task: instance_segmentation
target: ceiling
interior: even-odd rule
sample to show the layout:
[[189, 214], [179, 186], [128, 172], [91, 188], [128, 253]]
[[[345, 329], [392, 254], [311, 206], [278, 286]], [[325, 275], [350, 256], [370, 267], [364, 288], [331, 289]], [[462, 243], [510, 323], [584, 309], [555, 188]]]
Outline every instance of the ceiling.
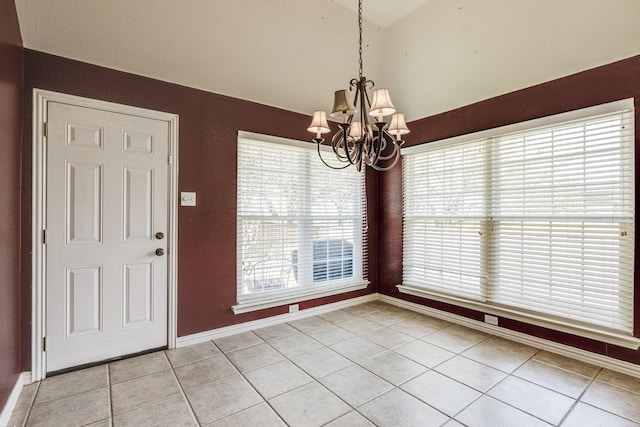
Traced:
[[[36, 50], [175, 83], [308, 114], [317, 109], [331, 109], [333, 91], [346, 87], [350, 79], [357, 76], [358, 58], [357, 0], [15, 0], [25, 47]], [[640, 0], [364, 0], [364, 59], [365, 75], [376, 82], [378, 87], [389, 87], [395, 106], [411, 121], [628, 57], [640, 54]]]
[[[388, 27], [429, 1], [429, 0], [363, 0], [363, 17], [370, 22], [382, 28]], [[338, 4], [353, 12], [357, 17], [358, 7], [358, 0], [333, 0]]]

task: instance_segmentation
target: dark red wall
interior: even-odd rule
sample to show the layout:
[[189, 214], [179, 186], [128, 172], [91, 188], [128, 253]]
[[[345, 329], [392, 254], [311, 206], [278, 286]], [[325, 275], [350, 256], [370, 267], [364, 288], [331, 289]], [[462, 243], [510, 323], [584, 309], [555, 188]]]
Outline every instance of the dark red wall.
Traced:
[[[241, 130], [308, 141], [312, 135], [306, 131], [310, 117], [266, 106], [58, 57], [26, 49], [25, 54], [25, 99], [24, 140], [31, 141], [32, 103], [32, 89], [37, 88], [179, 114], [179, 191], [196, 191], [198, 207], [179, 207], [178, 335], [182, 336], [224, 326], [288, 312], [285, 306], [234, 316], [230, 307], [236, 303], [236, 161], [237, 131]], [[27, 219], [23, 227], [23, 267], [24, 295], [30, 295], [31, 189], [31, 146], [26, 144], [23, 153], [23, 218]], [[377, 192], [375, 174], [369, 173], [367, 178], [371, 227], [369, 253], [375, 254], [377, 250]], [[301, 309], [366, 294], [376, 290], [377, 270], [375, 264], [370, 266], [371, 285], [366, 290], [300, 303]], [[30, 299], [22, 305], [25, 313], [30, 313]], [[31, 330], [24, 330], [24, 342], [28, 344]], [[28, 366], [30, 362], [25, 358], [23, 363]], [[376, 255], [369, 255], [374, 262]], [[22, 318], [26, 325], [29, 318]]]
[[[415, 121], [409, 124], [411, 132], [408, 136], [408, 146], [475, 132], [632, 97], [636, 108], [636, 152], [640, 146], [640, 55], [624, 60], [487, 100], [444, 113]], [[402, 282], [402, 168], [398, 168], [390, 172], [378, 175], [379, 195], [379, 292], [432, 307], [480, 320], [484, 314], [433, 301], [400, 294], [395, 286]], [[640, 352], [626, 349], [549, 330], [520, 322], [501, 319], [500, 326], [640, 364]], [[636, 274], [635, 301], [635, 335], [640, 335], [640, 289]], [[640, 188], [640, 173], [636, 172], [636, 188]], [[636, 206], [638, 203], [638, 193], [636, 193]], [[636, 155], [636, 166], [640, 163]], [[636, 266], [638, 261], [636, 251]]]
[[20, 372], [20, 338], [21, 334], [20, 315], [20, 276], [19, 272], [20, 236], [20, 159], [22, 119], [22, 95], [23, 53], [22, 42], [14, 0], [0, 0], [0, 410], [3, 408]]
[[[179, 252], [178, 335], [181, 336], [287, 312], [286, 306], [235, 316], [229, 308], [236, 303], [236, 131], [241, 130], [303, 140], [308, 140], [307, 128], [309, 117], [274, 108], [33, 51], [24, 50], [24, 141], [31, 141], [31, 100], [33, 87], [179, 114], [180, 118], [180, 161], [179, 190], [198, 192], [198, 207], [181, 207], [179, 211]], [[633, 96], [640, 100], [640, 56], [629, 59], [411, 123], [410, 145], [500, 126]], [[395, 287], [402, 279], [402, 212], [401, 167], [376, 175], [369, 172], [367, 179], [369, 203], [369, 277], [372, 283], [367, 290], [304, 302], [301, 309], [357, 296], [376, 291], [479, 319], [483, 314], [431, 301], [399, 295]], [[30, 370], [31, 229], [31, 144], [25, 144], [22, 153], [22, 242], [22, 317], [23, 369]], [[639, 363], [638, 353], [515, 322], [502, 321], [502, 326]], [[636, 295], [636, 307], [640, 306], [640, 290]]]

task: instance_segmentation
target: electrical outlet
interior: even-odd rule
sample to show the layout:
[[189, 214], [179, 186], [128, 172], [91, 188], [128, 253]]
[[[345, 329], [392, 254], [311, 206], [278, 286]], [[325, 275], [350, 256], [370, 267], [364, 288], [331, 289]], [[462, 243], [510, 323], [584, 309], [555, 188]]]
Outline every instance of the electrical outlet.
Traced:
[[289, 305], [289, 313], [298, 312], [299, 310], [299, 304], [292, 304], [294, 305]]
[[499, 318], [496, 316], [485, 314], [484, 317], [484, 322], [490, 324], [498, 326], [498, 322]]

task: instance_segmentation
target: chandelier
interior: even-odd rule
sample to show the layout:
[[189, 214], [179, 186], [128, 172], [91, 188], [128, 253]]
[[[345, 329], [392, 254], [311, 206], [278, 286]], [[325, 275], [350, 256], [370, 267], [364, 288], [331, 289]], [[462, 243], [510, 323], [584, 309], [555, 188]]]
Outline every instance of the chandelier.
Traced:
[[[362, 0], [359, 0], [358, 14], [359, 36], [359, 78], [350, 80], [349, 90], [355, 93], [352, 101], [347, 90], [339, 90], [335, 92], [334, 103], [331, 117], [342, 119], [337, 131], [331, 140], [331, 147], [339, 162], [345, 164], [338, 167], [328, 164], [322, 157], [320, 146], [326, 140], [320, 136], [330, 132], [325, 111], [315, 111], [308, 131], [316, 134], [312, 141], [316, 143], [319, 157], [325, 165], [334, 169], [341, 169], [354, 165], [358, 171], [362, 170], [363, 165], [367, 165], [378, 171], [385, 171], [395, 167], [400, 157], [400, 148], [404, 142], [401, 136], [410, 132], [405, 122], [404, 114], [397, 113], [391, 101], [388, 89], [382, 88], [374, 90], [371, 103], [367, 90], [373, 89], [375, 83], [363, 76], [362, 46]], [[386, 116], [391, 116], [390, 125], [383, 120]], [[376, 120], [371, 127], [369, 116]]]

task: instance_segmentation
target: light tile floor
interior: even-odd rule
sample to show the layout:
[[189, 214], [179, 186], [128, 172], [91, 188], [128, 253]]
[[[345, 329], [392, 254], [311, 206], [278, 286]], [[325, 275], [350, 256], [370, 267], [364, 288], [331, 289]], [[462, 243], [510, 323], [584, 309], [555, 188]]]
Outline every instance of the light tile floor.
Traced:
[[379, 302], [372, 302], [183, 348], [150, 354], [53, 377], [25, 387], [10, 421], [11, 426], [303, 426], [500, 426], [640, 426], [640, 379], [597, 367]]

